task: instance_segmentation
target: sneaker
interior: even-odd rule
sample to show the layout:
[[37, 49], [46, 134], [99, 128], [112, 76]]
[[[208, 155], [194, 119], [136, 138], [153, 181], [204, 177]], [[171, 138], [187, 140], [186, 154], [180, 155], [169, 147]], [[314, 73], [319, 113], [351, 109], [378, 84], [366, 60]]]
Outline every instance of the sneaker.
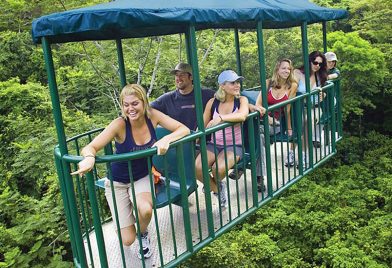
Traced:
[[[304, 171], [306, 168], [306, 163], [307, 163], [305, 154], [304, 153], [302, 158], [303, 166]], [[297, 169], [299, 169], [299, 165], [297, 163]]]
[[242, 169], [238, 169], [236, 173], [236, 170], [235, 169], [227, 176], [231, 179], [236, 180], [240, 179], [244, 172]]
[[294, 157], [294, 152], [290, 150], [288, 154], [288, 156], [284, 164], [287, 167], [291, 166], [290, 167], [294, 166], [295, 162]]
[[[150, 239], [148, 235], [148, 232], [146, 232], [142, 234], [141, 235], [142, 244], [143, 250], [142, 249], [144, 256], [145, 259], [151, 257], [152, 253], [150, 243]], [[142, 257], [139, 250], [137, 253], [138, 258], [141, 259], [142, 259]]]
[[220, 202], [220, 206], [223, 208], [229, 207], [228, 206], [228, 198], [227, 194], [226, 183], [222, 181], [220, 183], [219, 193], [214, 193], [214, 194], [218, 199], [219, 197]]
[[258, 192], [262, 192], [266, 191], [266, 188], [264, 184], [264, 180], [262, 176], [257, 176], [257, 188]]
[[321, 148], [321, 142], [319, 141], [313, 141], [313, 147], [316, 148]]

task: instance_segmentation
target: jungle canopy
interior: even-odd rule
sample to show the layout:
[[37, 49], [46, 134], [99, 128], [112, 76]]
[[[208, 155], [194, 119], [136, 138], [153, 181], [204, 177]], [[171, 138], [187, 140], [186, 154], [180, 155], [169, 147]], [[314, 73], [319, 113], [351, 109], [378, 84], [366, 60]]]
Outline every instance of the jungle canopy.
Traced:
[[321, 7], [305, 0], [182, 0], [118, 0], [113, 2], [47, 15], [33, 21], [32, 34], [35, 43], [40, 43], [42, 37], [47, 37], [50, 43], [59, 43], [86, 40], [105, 40], [173, 34], [185, 32], [189, 25], [193, 25], [196, 30], [211, 28], [232, 28], [249, 29], [257, 27], [257, 22], [262, 21], [263, 28], [286, 28], [300, 25], [305, 21], [309, 24], [318, 22], [341, 19], [347, 17], [348, 13], [346, 10]]

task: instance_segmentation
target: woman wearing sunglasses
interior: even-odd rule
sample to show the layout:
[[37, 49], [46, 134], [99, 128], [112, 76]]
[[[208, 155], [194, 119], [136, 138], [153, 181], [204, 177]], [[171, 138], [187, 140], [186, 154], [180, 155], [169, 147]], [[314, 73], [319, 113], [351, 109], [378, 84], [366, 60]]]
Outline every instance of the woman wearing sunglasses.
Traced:
[[[309, 54], [310, 80], [310, 91], [314, 90], [318, 87], [322, 87], [327, 80], [327, 68], [326, 59], [323, 53], [319, 51], [314, 51]], [[304, 66], [294, 70], [294, 75], [298, 82], [297, 96], [306, 93], [305, 80], [305, 70]], [[289, 153], [287, 158], [285, 162], [285, 166], [294, 166], [295, 162], [294, 154], [293, 150], [294, 148], [294, 144], [291, 144]], [[306, 160], [307, 142], [307, 131], [305, 127], [303, 130], [305, 139], [303, 143], [303, 167], [305, 168], [307, 163], [309, 167], [309, 164]], [[312, 117], [314, 113], [313, 109], [317, 110], [316, 106], [318, 106], [319, 100], [319, 94], [313, 94], [311, 100], [312, 98], [312, 105], [307, 105], [307, 107], [312, 107]], [[317, 140], [316, 135], [314, 134], [313, 141], [315, 147], [321, 147], [320, 139]], [[306, 117], [303, 121], [306, 127]]]

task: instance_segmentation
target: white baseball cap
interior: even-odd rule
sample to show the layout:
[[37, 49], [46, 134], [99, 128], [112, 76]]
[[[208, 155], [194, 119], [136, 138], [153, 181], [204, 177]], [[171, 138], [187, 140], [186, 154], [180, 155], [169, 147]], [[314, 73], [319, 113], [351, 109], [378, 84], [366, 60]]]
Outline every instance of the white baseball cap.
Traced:
[[326, 54], [325, 52], [325, 56], [327, 60], [328, 61], [338, 61], [336, 54], [333, 52], [327, 52]]

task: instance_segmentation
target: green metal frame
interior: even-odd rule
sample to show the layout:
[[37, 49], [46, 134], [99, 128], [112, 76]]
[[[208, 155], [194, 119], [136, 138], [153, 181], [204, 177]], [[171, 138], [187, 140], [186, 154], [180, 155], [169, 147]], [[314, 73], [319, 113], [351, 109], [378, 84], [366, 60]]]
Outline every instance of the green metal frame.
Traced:
[[[66, 140], [59, 99], [50, 44], [47, 39], [43, 37], [42, 42], [55, 123], [59, 145], [55, 150], [55, 162], [58, 175], [66, 219], [69, 232], [75, 265], [79, 267], [88, 267], [88, 262], [83, 240], [88, 239], [88, 257], [92, 263], [91, 246], [88, 237], [93, 230], [97, 239], [100, 263], [101, 267], [108, 267], [108, 260], [105, 248], [102, 225], [105, 221], [103, 217], [103, 209], [95, 183], [98, 178], [97, 168], [85, 175], [85, 179], [71, 176], [71, 163], [74, 167], [82, 158], [77, 155], [69, 155], [68, 148], [69, 143], [75, 142], [77, 154], [79, 151], [79, 140], [85, 138], [91, 141], [93, 135], [101, 130], [96, 130], [88, 132]], [[331, 110], [331, 117], [330, 121], [332, 137], [332, 150], [328, 155], [314, 163], [313, 159], [312, 130], [312, 122], [308, 119], [306, 131], [309, 137], [308, 141], [310, 168], [306, 169], [299, 160], [299, 174], [284, 180], [284, 186], [273, 190], [272, 158], [270, 146], [266, 146], [265, 150], [267, 167], [267, 195], [259, 198], [257, 190], [256, 169], [257, 153], [255, 131], [259, 126], [258, 113], [251, 113], [248, 117], [249, 148], [250, 162], [243, 165], [245, 169], [250, 166], [251, 172], [252, 198], [253, 204], [250, 208], [246, 199], [246, 209], [241, 214], [239, 207], [237, 212], [239, 216], [233, 219], [230, 208], [229, 213], [230, 221], [224, 225], [220, 219], [220, 227], [216, 231], [214, 223], [209, 179], [205, 183], [205, 198], [208, 235], [202, 239], [202, 232], [199, 225], [199, 243], [194, 244], [192, 236], [188, 198], [188, 194], [185, 181], [180, 184], [181, 198], [185, 228], [186, 251], [178, 256], [174, 227], [172, 226], [173, 237], [175, 252], [175, 258], [168, 263], [164, 263], [162, 252], [162, 244], [160, 239], [158, 219], [154, 212], [158, 238], [160, 264], [166, 267], [174, 267], [182, 262], [242, 221], [261, 207], [290, 187], [305, 175], [332, 157], [336, 152], [336, 145], [335, 132], [338, 131], [338, 139], [342, 138], [340, 84], [338, 80], [334, 84], [330, 84], [325, 87], [328, 95], [328, 106]], [[199, 139], [204, 177], [209, 177], [209, 170], [207, 165], [206, 142], [206, 136], [224, 128], [233, 126], [233, 124], [225, 123], [208, 129], [204, 127], [195, 27], [189, 24], [185, 32], [185, 39], [188, 61], [192, 66], [198, 131], [171, 145], [178, 148], [177, 159], [179, 166], [178, 172], [185, 179], [183, 142]], [[293, 117], [298, 126], [302, 126], [301, 100], [306, 99], [306, 103], [311, 103], [311, 92], [309, 79], [310, 73], [308, 55], [307, 23], [303, 22], [301, 27], [302, 51], [305, 69], [306, 87], [306, 95], [291, 99], [284, 103], [268, 107], [267, 95], [263, 33], [263, 23], [259, 21], [256, 30], [257, 35], [258, 59], [260, 70], [259, 75], [263, 105], [269, 112], [285, 107], [289, 104], [296, 107]], [[114, 156], [110, 144], [105, 148], [105, 155], [96, 158], [96, 165], [105, 163], [109, 173], [107, 178], [111, 178], [109, 166], [112, 161], [130, 161], [137, 158], [153, 156], [157, 150], [152, 148], [147, 150]], [[118, 70], [121, 88], [126, 85], [126, 79], [124, 59], [121, 39], [116, 40], [118, 63]], [[234, 28], [234, 38], [236, 51], [237, 73], [242, 74], [239, 30]], [[266, 144], [270, 144], [269, 126], [266, 113], [262, 122], [264, 127]], [[298, 158], [302, 159], [301, 127], [297, 129]], [[326, 22], [323, 22], [323, 51], [327, 51], [326, 38]], [[169, 219], [173, 222], [172, 204], [169, 202]], [[124, 248], [120, 245], [123, 266], [125, 267]], [[117, 208], [114, 221], [119, 227]], [[334, 95], [338, 104], [335, 115]], [[311, 111], [307, 108], [307, 117], [311, 119]], [[199, 205], [198, 197], [196, 188], [196, 204]], [[139, 226], [138, 216], [136, 212], [136, 225]], [[80, 220], [79, 207], [83, 212]], [[141, 244], [141, 239], [139, 235], [137, 243]], [[137, 204], [134, 198], [135, 209], [137, 212]], [[228, 168], [226, 162], [226, 175], [228, 175]], [[157, 202], [153, 197], [154, 208]], [[132, 179], [132, 170], [128, 171]], [[122, 233], [118, 233], [120, 242]], [[84, 197], [84, 191], [89, 194]], [[152, 183], [152, 174], [149, 179]], [[238, 181], [235, 189], [238, 190]], [[143, 259], [143, 268], [146, 265]], [[169, 187], [170, 181], [165, 185]], [[200, 224], [200, 214], [198, 220]]]

